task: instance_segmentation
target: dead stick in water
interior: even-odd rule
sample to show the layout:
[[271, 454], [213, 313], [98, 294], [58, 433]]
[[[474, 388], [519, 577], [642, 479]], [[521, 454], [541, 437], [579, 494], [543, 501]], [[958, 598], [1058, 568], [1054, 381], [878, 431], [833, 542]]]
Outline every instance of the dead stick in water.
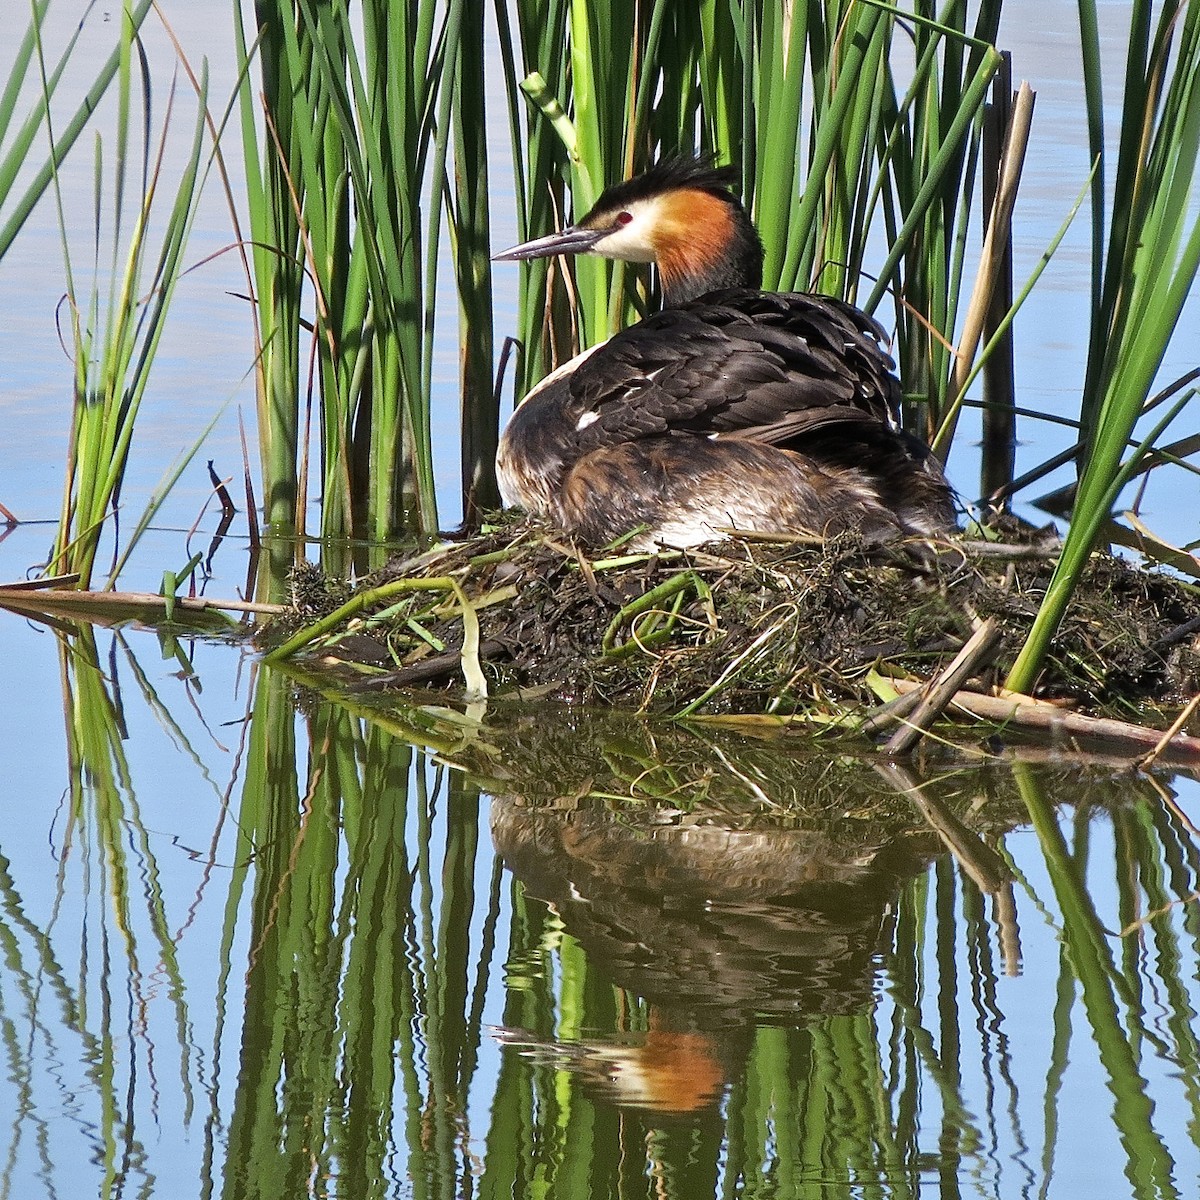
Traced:
[[904, 718], [920, 703], [921, 693], [918, 688], [901, 694], [892, 699], [873, 708], [858, 726], [856, 732], [868, 738], [881, 733]]
[[903, 727], [892, 736], [883, 748], [888, 755], [899, 756], [908, 753], [944, 710], [964, 682], [993, 656], [1000, 644], [1001, 634], [998, 624], [991, 618], [983, 622], [954, 659], [927, 687], [926, 693]]
[[[1156, 750], [1163, 737], [1163, 731], [1110, 718], [1100, 718], [1063, 710], [1055, 705], [1017, 694], [1000, 697], [969, 691], [960, 691], [951, 698], [948, 707], [998, 725], [1006, 725], [1062, 736], [1070, 740], [1081, 738], [1096, 742], [1125, 744], [1138, 749]], [[1200, 738], [1179, 733], [1159, 749], [1159, 757], [1200, 760]], [[920, 690], [924, 685], [914, 681], [895, 679], [891, 683], [901, 692]]]
[[1200, 693], [1196, 693], [1167, 730], [1163, 732], [1159, 740], [1152, 749], [1137, 762], [1138, 769], [1146, 770], [1165, 750], [1195, 712], [1200, 703]]
[[[160, 593], [97, 591], [43, 586], [45, 582], [55, 583], [59, 580], [35, 581], [25, 586], [0, 584], [0, 607], [78, 615], [84, 617], [91, 615], [122, 614], [131, 609], [142, 608], [164, 616], [168, 599]], [[265, 615], [278, 615], [288, 611], [287, 606], [234, 599], [178, 596], [171, 599], [175, 609], [184, 612], [240, 612]]]

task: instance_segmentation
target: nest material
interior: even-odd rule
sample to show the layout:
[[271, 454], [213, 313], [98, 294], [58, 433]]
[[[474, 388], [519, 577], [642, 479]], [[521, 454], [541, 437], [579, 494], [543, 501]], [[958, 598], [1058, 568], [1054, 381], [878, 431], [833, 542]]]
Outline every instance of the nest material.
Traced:
[[[981, 684], [999, 684], [1024, 639], [1051, 576], [1052, 557], [977, 558], [954, 546], [869, 546], [849, 535], [819, 544], [770, 544], [736, 538], [708, 551], [591, 559], [534, 527], [509, 524], [486, 535], [392, 564], [366, 586], [397, 578], [454, 577], [478, 618], [480, 651], [493, 690], [525, 689], [560, 700], [672, 711], [787, 713], [869, 702], [872, 667], [927, 676], [960, 648], [978, 618], [994, 616], [1005, 629], [1004, 647]], [[1146, 703], [1179, 703], [1195, 692], [1200, 674], [1200, 646], [1190, 623], [1200, 624], [1200, 599], [1192, 587], [1176, 579], [1097, 553], [1082, 581], [1043, 670], [1037, 694], [1070, 699], [1093, 710], [1131, 712]], [[454, 684], [464, 633], [462, 606], [444, 591], [406, 595], [381, 621], [368, 621], [325, 651], [344, 660], [387, 667], [378, 682]], [[304, 587], [308, 610], [314, 611], [312, 579]]]

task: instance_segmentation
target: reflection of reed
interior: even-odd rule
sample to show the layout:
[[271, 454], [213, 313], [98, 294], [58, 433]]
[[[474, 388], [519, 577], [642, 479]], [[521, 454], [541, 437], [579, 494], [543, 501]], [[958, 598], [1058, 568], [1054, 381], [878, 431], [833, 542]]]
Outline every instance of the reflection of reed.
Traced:
[[[476, 903], [477, 796], [456, 780], [452, 786], [406, 743], [332, 705], [317, 704], [306, 714], [307, 770], [300, 766], [292, 692], [286, 678], [268, 670], [258, 682], [239, 825], [243, 846], [230, 895], [227, 949], [244, 921], [249, 950], [237, 1087], [223, 1167], [225, 1195], [290, 1197], [310, 1193], [313, 1179], [335, 1180], [339, 1195], [375, 1195], [383, 1179], [395, 1190], [417, 1178], [434, 1194], [447, 1194], [466, 1170], [462, 1134], [478, 1036], [486, 960], [475, 974], [470, 918]], [[232, 958], [225, 958], [225, 979], [236, 978]], [[211, 1131], [215, 1155], [218, 1114], [214, 1109]]]
[[[1120, 965], [1086, 882], [1089, 841], [1087, 825], [1081, 821], [1075, 848], [1069, 846], [1042, 781], [1027, 767], [1019, 763], [1013, 771], [1042, 849], [1061, 913], [1064, 953], [1062, 985], [1080, 989], [1084, 1016], [1095, 1040], [1113, 1099], [1111, 1118], [1126, 1160], [1126, 1174], [1142, 1195], [1179, 1196], [1178, 1171], [1150, 1096], [1143, 1061], [1147, 1045], [1181, 1066], [1192, 1135], [1200, 1126], [1200, 1044], [1195, 1025], [1196, 1012], [1179, 968], [1187, 958], [1177, 932], [1168, 921], [1150, 919], [1151, 932], [1162, 971], [1160, 1001], [1166, 1012], [1150, 1023], [1139, 988], [1138, 956], [1143, 950], [1127, 940]], [[1117, 879], [1120, 912], [1127, 915], [1164, 894], [1157, 860], [1178, 870], [1188, 860], [1194, 882], [1200, 865], [1200, 851], [1166, 808], [1147, 806], [1140, 812], [1127, 803], [1112, 810], [1119, 859]], [[1051, 1094], [1057, 1098], [1059, 1062], [1064, 1066], [1071, 1033], [1068, 1013], [1056, 1013], [1056, 1044], [1061, 1048], [1051, 1080]], [[1194, 923], [1188, 939], [1195, 948]]]
[[[178, 747], [192, 750], [181, 730], [170, 719], [122, 638], [114, 635], [107, 661], [102, 663], [92, 627], [56, 621], [65, 730], [67, 790], [54, 855], [57, 871], [51, 888], [35, 890], [26, 904], [6, 856], [0, 855], [0, 939], [5, 966], [0, 975], [0, 1011], [4, 1018], [8, 1078], [18, 1084], [21, 1100], [11, 1110], [12, 1138], [0, 1183], [0, 1196], [31, 1194], [16, 1171], [24, 1141], [38, 1146], [39, 1173], [55, 1195], [62, 1166], [80, 1160], [80, 1143], [100, 1170], [102, 1196], [136, 1188], [149, 1195], [155, 1179], [141, 1122], [176, 1110], [163, 1096], [169, 1091], [186, 1114], [193, 1102], [198, 1051], [191, 1039], [191, 1019], [177, 947], [168, 918], [163, 875], [137, 794], [125, 746], [129, 735], [119, 678], [128, 669], [144, 702], [157, 707]], [[41, 909], [44, 891], [51, 892], [50, 918], [42, 928], [28, 914]], [[166, 1001], [167, 1025], [159, 1024], [160, 996]], [[165, 1065], [178, 1056], [174, 1086]], [[177, 1047], [158, 1034], [172, 1026]], [[73, 981], [68, 973], [73, 960], [80, 972]]]
[[[768, 1196], [818, 1174], [826, 1187], [916, 1193], [934, 1168], [947, 1180], [980, 1178], [989, 1194], [1032, 1194], [1056, 1170], [1058, 1141], [1074, 1117], [1061, 1098], [1099, 1068], [1109, 1084], [1089, 1119], [1116, 1132], [1119, 1157], [1150, 1194], [1173, 1196], [1200, 1114], [1200, 1059], [1193, 1000], [1200, 849], [1164, 777], [990, 764], [929, 775], [916, 764], [891, 782], [852, 758], [804, 753], [795, 742], [526, 709], [485, 724], [424, 709], [379, 717], [316, 701], [297, 719], [288, 683], [261, 671], [246, 739], [236, 850], [213, 845], [181, 923], [147, 803], [205, 763], [119, 638], [103, 664], [91, 639], [75, 635], [65, 660], [70, 771], [49, 902], [40, 905], [17, 864], [0, 857], [0, 1052], [16, 1097], [0, 1193], [20, 1194], [31, 1170], [62, 1194], [77, 1170], [91, 1170], [103, 1193], [160, 1194], [199, 1097], [208, 1194], [285, 1198], [307, 1194], [546, 1195]], [[479, 848], [475, 790], [425, 759], [391, 728], [409, 728], [504, 785], [491, 813], [498, 842], [525, 882], [503, 895], [497, 863]], [[1045, 920], [1053, 940], [1044, 1027], [1013, 1027], [1004, 972], [1015, 958], [1018, 911], [1032, 946]], [[151, 713], [181, 749], [179, 775], [139, 785], [126, 740]], [[1016, 864], [997, 835], [1024, 813], [1038, 835], [1010, 843], [1025, 856]], [[1017, 886], [991, 901], [975, 885], [1014, 869]], [[479, 1046], [485, 1020], [503, 1028], [498, 1064]], [[1112, 913], [1092, 883], [1113, 873]], [[187, 973], [216, 962], [215, 990]], [[208, 779], [218, 831], [225, 790]], [[215, 1026], [198, 1036], [212, 1003]]]
[[[648, 1170], [665, 1196], [690, 1197], [738, 1190], [768, 1169], [780, 1178], [818, 1169], [826, 1180], [918, 1187], [931, 1120], [945, 1122], [937, 1159], [947, 1178], [998, 1171], [988, 1143], [1007, 1122], [1015, 1145], [1028, 1146], [997, 989], [1018, 955], [1016, 892], [999, 890], [992, 917], [975, 881], [991, 888], [1010, 867], [995, 838], [1026, 812], [1008, 765], [952, 766], [931, 777], [916, 766], [891, 781], [851, 758], [808, 755], [793, 743], [550, 710], [497, 710], [486, 725], [428, 707], [373, 713], [318, 701], [306, 711], [310, 763], [297, 774], [286, 690], [278, 681], [260, 694], [241, 823], [255, 874], [246, 913], [252, 950], [241, 1071], [225, 1167], [225, 1194], [293, 1194], [306, 1169], [352, 1195], [381, 1178], [449, 1193], [480, 1169], [479, 1194], [570, 1196], [630, 1192]], [[512, 893], [498, 1074], [476, 1079], [476, 1055], [499, 910], [497, 878], [480, 879], [473, 795], [439, 791], [439, 777], [389, 731], [407, 730], [490, 780], [494, 838], [523, 883]], [[1130, 778], [1038, 766], [1044, 787], [1131, 814]], [[481, 942], [473, 945], [471, 915], [484, 889], [492, 896]], [[1149, 837], [1129, 860], [1153, 863], [1166, 843]], [[469, 1126], [469, 1113], [487, 1110], [487, 1130]], [[955, 856], [921, 871], [947, 845]], [[1070, 1005], [1055, 1017], [1070, 1037]], [[467, 1154], [482, 1142], [482, 1167]]]

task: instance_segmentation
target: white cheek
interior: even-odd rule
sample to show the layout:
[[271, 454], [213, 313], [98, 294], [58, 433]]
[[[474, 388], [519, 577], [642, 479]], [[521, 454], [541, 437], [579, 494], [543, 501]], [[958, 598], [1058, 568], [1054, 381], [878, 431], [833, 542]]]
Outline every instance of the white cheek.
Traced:
[[595, 244], [591, 252], [608, 258], [634, 262], [652, 262], [655, 258], [653, 250], [645, 240], [638, 236], [631, 224], [615, 231]]
[[591, 252], [613, 259], [636, 262], [654, 262], [656, 257], [652, 237], [656, 219], [654, 205], [642, 202], [630, 206], [628, 210], [632, 219], [624, 225], [617, 228], [595, 244]]

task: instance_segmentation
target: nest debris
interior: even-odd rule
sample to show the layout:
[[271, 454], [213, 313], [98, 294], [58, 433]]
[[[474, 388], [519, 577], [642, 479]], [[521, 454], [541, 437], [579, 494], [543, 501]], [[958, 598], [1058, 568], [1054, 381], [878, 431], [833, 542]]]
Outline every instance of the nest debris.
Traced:
[[[364, 582], [359, 592], [403, 579], [411, 589], [378, 605], [323, 641], [322, 655], [356, 667], [367, 686], [455, 686], [468, 627], [477, 621], [478, 650], [492, 695], [507, 691], [576, 703], [676, 712], [794, 714], [870, 703], [872, 671], [928, 676], [958, 650], [981, 618], [993, 617], [1004, 629], [1003, 647], [979, 685], [999, 685], [1024, 639], [1050, 578], [1054, 553], [1035, 544], [1013, 547], [1012, 556], [976, 556], [965, 543], [872, 546], [849, 534], [816, 544], [797, 541], [781, 544], [737, 537], [702, 551], [622, 555], [619, 549], [595, 560], [529, 523], [506, 522], [481, 535], [395, 562]], [[1104, 554], [1095, 554], [1038, 681], [1038, 696], [1067, 699], [1094, 712], [1130, 714], [1187, 700], [1200, 681], [1200, 597], [1190, 584]], [[344, 586], [309, 567], [296, 581], [297, 618], [309, 619], [345, 600]]]

